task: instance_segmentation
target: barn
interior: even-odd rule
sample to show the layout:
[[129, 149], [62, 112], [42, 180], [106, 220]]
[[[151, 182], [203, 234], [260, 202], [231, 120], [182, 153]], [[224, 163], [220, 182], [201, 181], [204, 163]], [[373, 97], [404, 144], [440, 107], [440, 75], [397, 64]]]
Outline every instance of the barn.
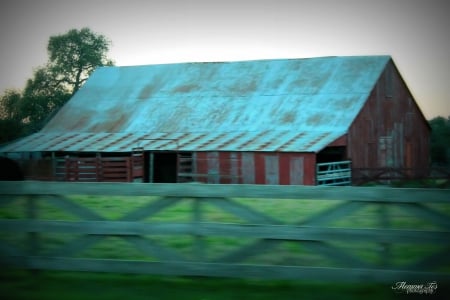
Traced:
[[350, 185], [354, 176], [382, 170], [402, 170], [396, 173], [418, 178], [426, 175], [429, 165], [429, 145], [430, 127], [390, 56], [344, 56], [297, 59], [284, 59], [224, 62], [184, 63], [121, 67], [103, 67], [96, 70], [86, 83], [50, 121], [41, 131], [0, 147], [2, 155], [19, 162], [26, 179], [84, 181], [195, 182], [215, 183], [297, 185]]

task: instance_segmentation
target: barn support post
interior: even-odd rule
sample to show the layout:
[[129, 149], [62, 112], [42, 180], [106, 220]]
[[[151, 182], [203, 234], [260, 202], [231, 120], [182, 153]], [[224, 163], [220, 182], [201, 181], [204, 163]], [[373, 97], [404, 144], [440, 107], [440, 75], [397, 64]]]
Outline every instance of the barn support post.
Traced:
[[57, 163], [55, 153], [53, 150], [51, 153], [52, 175], [52, 177], [53, 179], [51, 180], [56, 181], [58, 180], [57, 177]]
[[149, 183], [153, 183], [154, 179], [154, 172], [153, 168], [154, 164], [154, 152], [149, 152], [149, 160], [148, 169], [149, 179]]
[[100, 151], [96, 153], [95, 166], [95, 173], [96, 181], [100, 182], [103, 181], [102, 170], [102, 163]]

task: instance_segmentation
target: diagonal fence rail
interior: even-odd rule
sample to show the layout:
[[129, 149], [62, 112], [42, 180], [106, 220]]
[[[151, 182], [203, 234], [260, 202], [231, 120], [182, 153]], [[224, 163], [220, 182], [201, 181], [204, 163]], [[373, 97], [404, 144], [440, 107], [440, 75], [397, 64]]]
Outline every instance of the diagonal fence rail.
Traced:
[[[0, 263], [5, 266], [29, 269], [37, 269], [203, 276], [323, 280], [396, 282], [405, 280], [450, 281], [450, 190], [336, 187], [179, 184], [99, 183], [26, 182], [0, 182]], [[117, 208], [114, 216], [108, 212], [113, 207]]]

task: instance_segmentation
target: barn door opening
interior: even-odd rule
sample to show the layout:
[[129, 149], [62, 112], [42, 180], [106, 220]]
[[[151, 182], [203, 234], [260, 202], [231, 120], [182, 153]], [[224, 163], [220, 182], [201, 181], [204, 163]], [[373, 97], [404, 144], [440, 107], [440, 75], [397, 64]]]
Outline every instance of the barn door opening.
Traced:
[[333, 147], [327, 147], [317, 154], [316, 175], [316, 185], [351, 185], [351, 162], [347, 160], [344, 160], [346, 156], [346, 146], [337, 146]]
[[177, 183], [177, 157], [178, 157], [176, 152], [152, 152], [153, 159], [150, 165], [152, 176], [151, 175], [152, 181], [150, 182], [159, 183]]

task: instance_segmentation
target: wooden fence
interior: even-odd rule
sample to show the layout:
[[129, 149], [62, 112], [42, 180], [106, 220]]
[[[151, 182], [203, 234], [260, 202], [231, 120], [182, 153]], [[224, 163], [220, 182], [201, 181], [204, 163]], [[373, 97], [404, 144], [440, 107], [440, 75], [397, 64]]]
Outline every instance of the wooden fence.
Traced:
[[439, 179], [450, 180], [450, 167], [432, 167], [428, 169], [402, 168], [352, 168], [352, 184], [356, 185], [360, 185], [371, 182], [385, 183], [390, 181], [413, 180], [435, 179]]
[[131, 156], [101, 157], [71, 157], [67, 156], [47, 157], [36, 159], [20, 159], [16, 160], [24, 175], [25, 179], [30, 180], [55, 181], [101, 182], [142, 182], [144, 175], [144, 160], [142, 155], [138, 153], [132, 153]]
[[143, 160], [141, 156], [132, 156], [130, 157], [89, 157], [85, 158], [69, 157], [65, 158], [64, 171], [64, 180], [67, 181], [92, 182], [131, 182], [137, 178], [143, 179]]
[[[103, 272], [138, 273], [184, 276], [205, 276], [274, 279], [298, 279], [328, 281], [396, 282], [401, 281], [430, 282], [450, 282], [450, 190], [346, 187], [183, 184], [102, 183], [42, 182], [27, 181], [23, 182], [0, 182], [0, 265], [18, 268]], [[140, 205], [132, 209], [125, 209], [128, 205], [123, 205], [117, 216], [108, 218], [104, 214], [108, 208], [121, 201], [131, 202], [138, 198]], [[68, 213], [71, 217], [66, 219], [44, 214], [44, 206]], [[121, 257], [127, 246], [137, 252], [129, 257]], [[102, 249], [91, 256], [88, 251], [103, 242]], [[101, 206], [100, 212], [86, 204], [94, 201]], [[161, 212], [175, 210], [168, 218], [161, 218]], [[298, 204], [298, 209], [293, 209], [286, 202]], [[50, 234], [61, 235], [61, 239], [52, 239]], [[262, 208], [278, 212], [276, 217]], [[15, 209], [24, 210], [22, 215], [14, 214]], [[89, 195], [85, 201], [75, 195]], [[184, 203], [183, 212], [174, 209]], [[98, 253], [110, 253], [105, 257], [98, 257]], [[223, 220], [218, 212], [228, 216]], [[119, 247], [117, 239], [126, 245]]]

